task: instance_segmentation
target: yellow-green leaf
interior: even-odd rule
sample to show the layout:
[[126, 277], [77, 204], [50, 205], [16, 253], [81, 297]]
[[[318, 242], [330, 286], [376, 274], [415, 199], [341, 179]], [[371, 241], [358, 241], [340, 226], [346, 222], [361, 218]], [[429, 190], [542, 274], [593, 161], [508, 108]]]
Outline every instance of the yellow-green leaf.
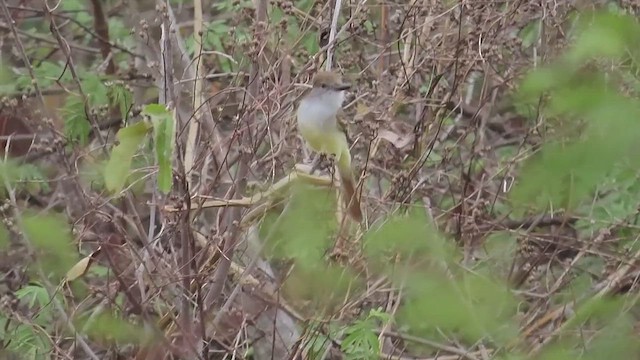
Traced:
[[110, 158], [105, 168], [105, 184], [108, 190], [114, 192], [120, 192], [124, 186], [126, 180], [129, 175], [132, 159], [146, 135], [151, 126], [146, 122], [142, 121], [121, 129], [117, 135], [119, 143], [113, 150]]
[[159, 104], [150, 104], [145, 107], [143, 113], [151, 117], [154, 131], [154, 139], [156, 159], [159, 169], [157, 179], [158, 187], [163, 193], [167, 193], [171, 190], [172, 182], [172, 165], [171, 163], [173, 151], [174, 135], [175, 135], [173, 114], [165, 107]]
[[73, 266], [66, 274], [66, 281], [72, 281], [84, 275], [89, 269], [93, 262], [93, 260], [100, 250], [100, 247], [98, 249], [82, 259]]

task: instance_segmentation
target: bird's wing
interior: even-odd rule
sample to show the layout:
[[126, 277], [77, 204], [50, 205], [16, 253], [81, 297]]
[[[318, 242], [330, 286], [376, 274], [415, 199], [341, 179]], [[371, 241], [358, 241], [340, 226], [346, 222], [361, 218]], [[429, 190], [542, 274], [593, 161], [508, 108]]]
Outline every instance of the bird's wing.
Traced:
[[346, 123], [344, 111], [341, 108], [336, 116], [338, 129], [339, 130], [345, 134], [348, 143], [351, 144], [352, 142], [349, 136], [348, 132], [347, 123]]

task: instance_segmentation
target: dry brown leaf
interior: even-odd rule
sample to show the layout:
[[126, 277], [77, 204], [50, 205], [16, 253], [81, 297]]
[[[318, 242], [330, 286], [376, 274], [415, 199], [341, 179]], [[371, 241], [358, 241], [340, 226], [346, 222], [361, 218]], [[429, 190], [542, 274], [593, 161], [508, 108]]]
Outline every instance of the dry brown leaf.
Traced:
[[396, 147], [396, 148], [401, 149], [407, 146], [412, 143], [414, 139], [414, 133], [402, 134], [402, 135], [392, 131], [383, 129], [378, 132], [378, 136], [383, 139], [386, 140]]

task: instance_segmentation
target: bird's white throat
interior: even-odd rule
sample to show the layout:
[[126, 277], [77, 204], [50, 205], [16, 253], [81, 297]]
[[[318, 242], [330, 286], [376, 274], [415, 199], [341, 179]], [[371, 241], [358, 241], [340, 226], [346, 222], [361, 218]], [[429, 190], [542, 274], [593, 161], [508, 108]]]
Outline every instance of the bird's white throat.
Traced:
[[301, 100], [297, 112], [297, 117], [299, 125], [303, 127], [312, 127], [319, 130], [322, 129], [331, 130], [335, 129], [336, 123], [336, 116], [342, 105], [345, 98], [344, 91], [337, 91], [325, 89], [318, 89], [314, 89]]

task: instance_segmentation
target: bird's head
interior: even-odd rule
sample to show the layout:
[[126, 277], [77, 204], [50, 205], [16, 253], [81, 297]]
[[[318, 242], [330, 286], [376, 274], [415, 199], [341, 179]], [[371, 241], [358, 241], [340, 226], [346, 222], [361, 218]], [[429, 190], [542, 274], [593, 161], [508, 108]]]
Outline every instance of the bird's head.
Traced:
[[345, 90], [349, 89], [350, 85], [342, 82], [340, 74], [333, 72], [323, 71], [319, 71], [313, 78], [311, 82], [312, 87], [306, 90], [303, 96], [298, 109], [298, 117], [327, 120], [335, 121], [335, 117], [342, 105], [345, 98]]
[[338, 92], [346, 90], [350, 88], [350, 84], [344, 83], [340, 74], [336, 72], [326, 71], [317, 72], [312, 81], [313, 89], [323, 89], [327, 91], [336, 91]]

